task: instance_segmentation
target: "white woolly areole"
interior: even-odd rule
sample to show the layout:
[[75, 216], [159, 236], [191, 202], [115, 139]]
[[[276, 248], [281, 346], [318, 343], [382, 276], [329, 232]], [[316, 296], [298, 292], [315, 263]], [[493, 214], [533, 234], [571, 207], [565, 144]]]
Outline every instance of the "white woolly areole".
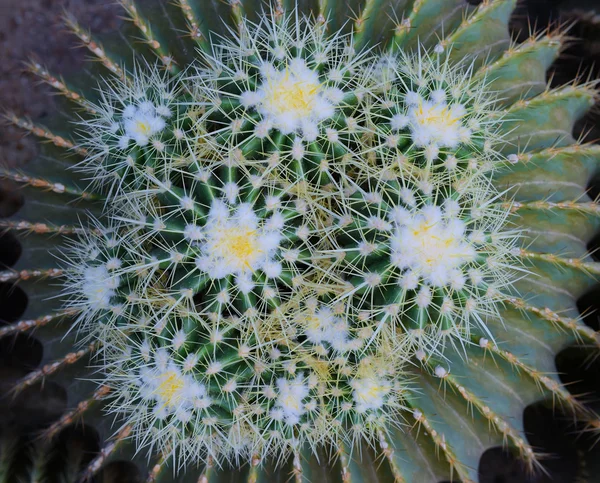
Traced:
[[307, 141], [314, 141], [318, 134], [318, 123], [333, 116], [335, 109], [334, 101], [339, 99], [339, 95], [337, 96], [321, 83], [318, 73], [310, 69], [303, 59], [296, 58], [291, 60], [285, 69], [277, 70], [269, 64], [263, 70], [263, 81], [257, 91], [248, 91], [243, 93], [241, 97], [241, 104], [248, 108], [254, 107], [263, 116], [265, 120], [257, 126], [258, 135], [264, 136], [266, 128], [275, 128], [284, 134], [301, 133]]
[[235, 274], [238, 287], [242, 292], [246, 293], [253, 289], [252, 275], [256, 270], [261, 270], [270, 278], [278, 276], [281, 272], [281, 264], [275, 258], [279, 250], [282, 237], [281, 231], [283, 227], [276, 223], [269, 223], [269, 219], [262, 227], [257, 216], [249, 204], [242, 204], [230, 206], [221, 200], [214, 200], [211, 206], [206, 224], [203, 229], [205, 237], [201, 244], [201, 254], [196, 260], [196, 267], [206, 273], [213, 279], [219, 279]]
[[111, 298], [115, 295], [115, 291], [118, 287], [120, 283], [120, 277], [115, 275], [111, 275], [105, 265], [98, 265], [100, 266], [88, 267], [84, 270], [83, 275], [82, 291], [89, 305], [93, 310], [97, 310], [109, 308]]
[[306, 412], [303, 401], [309, 394], [309, 388], [307, 383], [303, 382], [303, 374], [298, 374], [294, 380], [288, 380], [283, 378], [277, 379], [277, 399], [273, 411], [276, 415], [280, 415], [282, 420], [291, 425], [297, 424], [300, 420], [301, 416]]
[[381, 408], [385, 403], [386, 396], [390, 393], [392, 386], [390, 382], [385, 379], [372, 375], [368, 377], [355, 378], [350, 381], [350, 385], [353, 389], [353, 396], [356, 406], [356, 411], [360, 413], [370, 410], [376, 410]]
[[120, 138], [119, 143], [121, 148], [125, 149], [131, 139], [139, 146], [144, 146], [148, 144], [150, 137], [162, 131], [166, 126], [165, 117], [171, 117], [168, 108], [162, 107], [156, 107], [151, 101], [145, 101], [137, 105], [128, 105], [123, 112], [123, 125], [124, 135]]
[[448, 216], [439, 206], [429, 205], [409, 214], [405, 212], [397, 220], [397, 228], [391, 239], [391, 261], [396, 267], [408, 270], [408, 275], [414, 278], [414, 274], [420, 277], [428, 284], [434, 286], [445, 286], [465, 279], [460, 267], [473, 261], [477, 255], [473, 246], [467, 242], [465, 223], [455, 216]]
[[155, 362], [153, 366], [145, 367], [140, 371], [138, 384], [141, 397], [146, 400], [155, 402], [154, 414], [159, 420], [173, 414], [182, 422], [187, 422], [191, 416], [191, 411], [196, 408], [204, 409], [211, 405], [211, 401], [207, 394], [205, 386], [196, 382], [194, 378], [190, 375], [183, 374], [179, 367], [173, 362], [165, 349], [157, 349], [155, 356]]
[[[407, 93], [405, 100], [409, 107], [406, 115], [396, 115], [391, 119], [392, 129], [399, 129], [409, 126], [413, 143], [419, 147], [426, 147], [430, 146], [455, 148], [461, 143], [469, 140], [472, 132], [463, 125], [462, 121], [466, 113], [465, 107], [460, 103], [447, 104], [445, 93], [441, 90], [431, 92], [430, 99], [426, 100], [418, 94], [414, 92]], [[437, 158], [437, 152], [433, 152], [433, 158]]]
[[328, 343], [335, 351], [342, 352], [348, 351], [353, 347], [349, 338], [349, 329], [347, 321], [340, 317], [335, 315], [329, 307], [322, 307], [316, 311], [307, 313], [298, 318], [298, 325], [303, 329], [308, 340], [314, 344]]

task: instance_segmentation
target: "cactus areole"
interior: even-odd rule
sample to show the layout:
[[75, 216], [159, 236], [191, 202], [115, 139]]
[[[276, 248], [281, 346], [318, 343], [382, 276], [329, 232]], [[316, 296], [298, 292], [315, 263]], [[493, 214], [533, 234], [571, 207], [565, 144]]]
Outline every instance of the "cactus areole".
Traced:
[[[33, 161], [28, 174], [6, 172], [7, 177], [30, 186], [27, 196], [48, 208], [62, 197], [75, 205], [71, 213], [46, 211], [28, 239], [59, 251], [49, 267], [24, 266], [34, 273], [61, 275], [61, 284], [27, 279], [26, 288], [60, 301], [51, 318], [69, 318], [71, 342], [94, 353], [92, 378], [104, 389], [98, 398], [102, 414], [121, 427], [113, 438], [159, 459], [154, 473], [172, 464], [173, 474], [197, 471], [205, 477], [246, 467], [248, 481], [271, 481], [278, 473], [320, 481], [314, 465], [329, 465], [347, 481], [363, 482], [371, 470], [381, 482], [477, 481], [478, 459], [486, 448], [504, 444], [533, 468], [539, 459], [525, 437], [521, 415], [527, 403], [551, 397], [577, 417], [597, 425], [597, 417], [569, 393], [554, 373], [554, 354], [577, 339], [598, 347], [598, 336], [580, 321], [575, 302], [600, 272], [584, 247], [600, 224], [597, 206], [584, 191], [596, 170], [600, 149], [574, 141], [572, 124], [593, 105], [596, 91], [587, 84], [546, 89], [544, 72], [561, 49], [562, 35], [549, 33], [517, 45], [509, 41], [507, 24], [514, 0], [483, 1], [477, 8], [460, 1], [392, 2], [372, 0], [357, 2], [354, 27], [343, 18], [344, 2], [275, 2], [269, 8], [247, 0], [221, 4], [180, 0], [167, 8], [172, 21], [187, 26], [191, 35], [184, 37], [152, 8], [122, 1], [144, 42], [133, 58], [105, 49], [70, 18], [68, 23], [106, 68], [96, 90], [80, 93], [35, 63], [31, 68], [73, 101], [78, 118], [61, 124], [68, 138], [15, 117], [16, 123], [53, 142], [47, 157], [60, 171]], [[37, 222], [26, 206], [9, 227], [18, 231]], [[206, 30], [214, 14], [224, 22]], [[37, 318], [45, 316], [41, 307], [32, 308]]]

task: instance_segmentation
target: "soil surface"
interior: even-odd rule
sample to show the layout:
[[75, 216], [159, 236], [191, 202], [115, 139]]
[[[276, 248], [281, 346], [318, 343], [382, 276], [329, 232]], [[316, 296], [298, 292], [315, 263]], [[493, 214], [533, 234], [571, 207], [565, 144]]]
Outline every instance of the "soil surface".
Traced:
[[[68, 77], [69, 72], [76, 72], [81, 66], [87, 55], [84, 49], [77, 48], [77, 39], [67, 32], [62, 21], [63, 12], [67, 10], [78, 18], [81, 24], [95, 32], [110, 31], [116, 29], [121, 21], [119, 17], [120, 9], [116, 2], [104, 0], [0, 0], [0, 111], [9, 110], [20, 116], [26, 116], [35, 119], [42, 118], [53, 109], [54, 102], [51, 88], [42, 84], [24, 70], [24, 61], [32, 57], [38, 59], [52, 71], [61, 73]], [[34, 137], [23, 137], [23, 132], [3, 123], [0, 127], [0, 162], [13, 166], [25, 162], [35, 154], [36, 149]]]

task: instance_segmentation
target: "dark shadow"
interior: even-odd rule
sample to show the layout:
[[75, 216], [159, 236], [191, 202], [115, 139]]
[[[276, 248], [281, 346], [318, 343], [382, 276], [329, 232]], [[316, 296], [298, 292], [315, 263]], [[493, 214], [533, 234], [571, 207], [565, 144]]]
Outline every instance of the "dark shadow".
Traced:
[[30, 371], [36, 368], [40, 363], [43, 356], [43, 345], [35, 338], [29, 335], [21, 333], [6, 336], [0, 339], [0, 370], [13, 369]]
[[593, 260], [597, 262], [600, 261], [600, 233], [598, 233], [589, 241], [587, 245], [587, 249], [591, 256]]
[[22, 206], [24, 202], [22, 194], [17, 191], [15, 185], [4, 180], [0, 180], [0, 218], [7, 218], [15, 214]]
[[10, 283], [2, 282], [4, 283], [0, 283], [0, 326], [18, 320], [21, 315], [25, 312], [28, 304], [28, 298], [24, 291], [21, 288]]
[[590, 182], [587, 188], [587, 193], [589, 197], [593, 200], [597, 200], [600, 199], [600, 177], [596, 176]]
[[[68, 397], [67, 392], [62, 386], [51, 381], [44, 381], [44, 383], [32, 385], [15, 395], [7, 394], [5, 398], [0, 398], [0, 425], [11, 424], [19, 428], [24, 432], [34, 431], [38, 429], [49, 425], [60, 417], [67, 408]], [[10, 390], [10, 382], [6, 391]]]
[[586, 293], [577, 300], [577, 307], [582, 317], [584, 323], [596, 331], [600, 330], [600, 286], [596, 286], [590, 291]]
[[494, 447], [485, 451], [480, 460], [478, 470], [480, 483], [531, 483], [535, 480], [530, 479], [526, 469], [522, 461], [521, 461], [511, 453], [500, 447]]
[[142, 483], [143, 479], [139, 469], [133, 462], [120, 460], [122, 461], [114, 461], [108, 464], [101, 472], [98, 476], [99, 483]]
[[[100, 449], [100, 439], [98, 433], [93, 427], [84, 424], [70, 425], [62, 431], [53, 443], [51, 456], [47, 461], [48, 474], [64, 477], [73, 477], [80, 473], [97, 455]], [[57, 479], [57, 483], [62, 480]]]
[[556, 367], [561, 381], [567, 388], [572, 395], [579, 396], [584, 402], [588, 402], [589, 406], [596, 411], [600, 410], [600, 356], [596, 347], [592, 347], [588, 348], [575, 345], [565, 349], [558, 354], [555, 359]]
[[8, 267], [12, 267], [19, 259], [22, 253], [22, 248], [18, 240], [12, 233], [8, 232], [4, 233], [0, 232], [0, 270]]

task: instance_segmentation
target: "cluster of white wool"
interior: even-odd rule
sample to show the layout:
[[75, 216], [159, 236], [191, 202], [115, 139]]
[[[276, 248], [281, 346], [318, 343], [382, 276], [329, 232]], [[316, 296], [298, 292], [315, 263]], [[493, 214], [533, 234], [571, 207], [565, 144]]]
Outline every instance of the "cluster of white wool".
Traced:
[[439, 287], [446, 287], [456, 290], [462, 289], [466, 279], [465, 269], [476, 259], [477, 251], [470, 241], [466, 223], [460, 219], [457, 212], [459, 208], [457, 202], [447, 202], [445, 208], [435, 205], [426, 205], [410, 211], [400, 206], [393, 209], [393, 216], [396, 227], [390, 241], [390, 263], [403, 271], [399, 282], [406, 290], [415, 290], [423, 282], [426, 286]]
[[[345, 293], [358, 317], [377, 334], [385, 334], [400, 353], [420, 349], [440, 353], [449, 339], [468, 340], [472, 328], [477, 327], [487, 332], [485, 318], [497, 316], [497, 303], [514, 281], [520, 267], [512, 251], [520, 236], [520, 232], [504, 230], [509, 211], [496, 205], [497, 193], [483, 182], [476, 183], [461, 195], [445, 196], [446, 187], [437, 178], [433, 180], [431, 193], [382, 181], [375, 183], [376, 191], [351, 189], [344, 195], [348, 209], [340, 218], [340, 224], [351, 240], [343, 237], [341, 245], [325, 250], [324, 254], [338, 257], [340, 270], [351, 281]], [[376, 338], [368, 337], [366, 347], [371, 347]]]
[[234, 275], [237, 288], [245, 295], [254, 289], [253, 274], [259, 270], [269, 279], [278, 277], [282, 271], [282, 265], [278, 258], [285, 221], [281, 213], [276, 211], [267, 220], [260, 220], [249, 203], [229, 203], [223, 200], [215, 199], [210, 208], [206, 222], [202, 229], [190, 224], [186, 229], [186, 237], [191, 241], [200, 241], [200, 254], [196, 259], [196, 267], [214, 280], [225, 278], [230, 275]]
[[392, 390], [392, 383], [387, 379], [380, 377], [375, 374], [370, 375], [352, 379], [349, 383], [353, 390], [353, 398], [355, 402], [356, 411], [359, 413], [364, 413], [369, 410], [380, 410], [384, 405], [388, 396]]
[[310, 390], [308, 382], [304, 378], [303, 374], [299, 373], [294, 379], [290, 380], [283, 378], [279, 378], [276, 382], [277, 387], [276, 394], [276, 401], [271, 413], [272, 418], [277, 421], [282, 421], [290, 425], [294, 425], [299, 423], [301, 418], [312, 405], [308, 402], [304, 402], [309, 395]]
[[154, 351], [152, 363], [141, 368], [138, 375], [138, 379], [134, 381], [138, 388], [140, 396], [146, 404], [153, 404], [153, 414], [158, 420], [162, 420], [172, 415], [183, 424], [190, 421], [194, 410], [201, 410], [211, 406], [211, 400], [208, 396], [205, 386], [197, 382], [191, 374], [184, 374], [181, 367], [176, 364], [168, 350], [164, 348], [159, 348]]
[[[225, 376], [217, 380], [217, 373], [223, 369], [219, 363], [210, 363], [210, 357], [201, 358], [199, 354], [206, 345], [199, 344], [182, 329], [166, 328], [157, 333], [147, 325], [152, 319], [146, 320], [139, 305], [136, 309], [137, 318], [131, 320], [130, 334], [122, 334], [106, 351], [104, 365], [109, 374], [112, 393], [107, 409], [111, 413], [125, 417], [133, 430], [132, 436], [139, 447], [148, 445], [153, 449], [163, 451], [169, 448], [176, 448], [183, 452], [181, 458], [203, 458], [217, 446], [220, 451], [230, 451], [235, 439], [226, 432], [232, 425], [221, 434], [215, 429], [221, 426], [220, 406], [223, 402], [222, 396], [236, 391], [235, 384]], [[208, 348], [215, 351], [217, 341], [222, 342], [225, 338], [214, 325], [214, 343], [209, 343]], [[220, 385], [219, 389], [210, 386], [216, 383]], [[228, 440], [232, 443], [224, 448]], [[166, 310], [174, 310], [169, 305]], [[149, 302], [156, 305], [158, 301]], [[153, 313], [151, 309], [146, 315]]]
[[90, 111], [95, 112], [95, 116], [83, 120], [78, 123], [83, 135], [82, 147], [87, 149], [88, 155], [76, 168], [87, 174], [94, 184], [103, 187], [108, 185], [122, 194], [123, 189], [120, 185], [125, 173], [132, 172], [133, 162], [131, 151], [139, 147], [150, 153], [165, 150], [163, 139], [171, 141], [181, 121], [174, 115], [180, 86], [175, 79], [170, 78], [167, 72], [154, 66], [136, 64], [127, 81], [116, 79], [107, 80], [99, 91], [100, 97], [97, 103], [88, 102]]
[[447, 104], [446, 93], [443, 89], [437, 89], [429, 94], [429, 99], [424, 99], [418, 92], [410, 91], [405, 95], [405, 103], [407, 107], [406, 113], [394, 115], [391, 120], [391, 128], [396, 131], [409, 127], [412, 140], [416, 147], [429, 147], [430, 159], [437, 159], [439, 152], [439, 148], [456, 148], [460, 143], [469, 142], [472, 133], [470, 129], [464, 125], [463, 119], [467, 113], [465, 106], [459, 103]]
[[304, 335], [308, 341], [316, 346], [315, 350], [320, 353], [328, 353], [326, 346], [330, 347], [334, 352], [339, 354], [360, 349], [364, 343], [363, 339], [351, 336], [349, 320], [346, 314], [336, 314], [333, 308], [323, 304], [319, 304], [318, 300], [314, 298], [310, 298], [305, 302], [306, 308], [295, 317], [294, 322], [299, 334]]
[[102, 309], [107, 309], [111, 307], [111, 300], [116, 294], [116, 290], [120, 284], [120, 276], [111, 274], [104, 263], [99, 265], [86, 267], [83, 271], [83, 277], [81, 290], [90, 308], [95, 311]]
[[63, 290], [66, 297], [65, 305], [78, 311], [76, 326], [79, 333], [84, 335], [86, 340], [90, 340], [100, 336], [98, 332], [102, 325], [98, 323], [98, 318], [110, 312], [118, 312], [121, 303], [119, 298], [125, 277], [122, 268], [122, 260], [115, 254], [119, 245], [127, 246], [129, 242], [115, 232], [116, 223], [112, 223], [110, 227], [102, 227], [99, 222], [93, 221], [91, 230], [82, 231], [80, 238], [69, 242], [61, 254], [61, 259], [67, 268], [68, 277], [65, 278]]
[[[394, 159], [402, 159], [405, 167], [424, 159], [430, 165], [439, 159], [445, 169], [440, 177], [448, 179], [448, 173], [458, 174], [456, 168], [462, 161], [472, 172], [468, 176], [481, 176], [487, 171], [507, 162], [496, 150], [503, 139], [498, 129], [500, 125], [495, 97], [488, 88], [485, 76], [476, 79], [473, 75], [473, 64], [453, 65], [448, 54], [431, 53], [423, 49], [416, 55], [400, 52], [395, 56], [386, 55], [377, 64], [375, 72], [380, 80], [377, 89], [380, 94], [374, 106], [384, 110], [385, 128], [379, 127], [384, 137], [383, 143], [394, 149], [400, 140], [408, 140], [410, 147], [403, 143], [404, 149], [392, 154]], [[423, 182], [433, 181], [433, 172], [422, 172]], [[459, 170], [461, 176], [465, 174], [465, 170]]]
[[[190, 78], [199, 102], [207, 106], [205, 118], [210, 118], [213, 113], [219, 114], [215, 121], [223, 125], [222, 134], [230, 133], [226, 148], [234, 150], [249, 139], [270, 140], [277, 133], [292, 137], [293, 146], [290, 152], [293, 159], [301, 160], [310, 149], [310, 144], [316, 141], [336, 142], [351, 130], [349, 126], [357, 124], [357, 120], [348, 121], [348, 126], [341, 128], [334, 123], [337, 114], [370, 89], [373, 81], [368, 75], [374, 58], [366, 52], [355, 52], [350, 35], [337, 34], [330, 36], [319, 22], [303, 17], [288, 16], [275, 23], [264, 17], [257, 24], [244, 19], [244, 36], [233, 41], [225, 40], [223, 46], [207, 57], [208, 67], [202, 67]], [[239, 93], [234, 93], [228, 88], [223, 88], [224, 84], [239, 87]], [[363, 118], [368, 114], [357, 109], [356, 114]]]
[[266, 63], [261, 67], [262, 75], [262, 83], [256, 91], [246, 91], [241, 94], [241, 104], [247, 108], [255, 108], [262, 118], [255, 128], [256, 137], [265, 138], [273, 128], [284, 134], [298, 133], [306, 141], [315, 141], [318, 135], [320, 122], [333, 116], [338, 103], [342, 101], [344, 94], [339, 88], [328, 87], [320, 80], [318, 72], [309, 68], [305, 60], [301, 58], [294, 58], [285, 67], [278, 69], [272, 64]]
[[119, 139], [119, 146], [122, 150], [127, 148], [132, 139], [138, 147], [146, 146], [152, 137], [158, 134], [166, 128], [166, 118], [170, 118], [172, 114], [169, 108], [165, 106], [156, 106], [150, 101], [143, 101], [137, 105], [131, 104], [126, 106], [122, 114], [122, 123], [113, 125], [118, 129], [122, 129], [123, 133]]

